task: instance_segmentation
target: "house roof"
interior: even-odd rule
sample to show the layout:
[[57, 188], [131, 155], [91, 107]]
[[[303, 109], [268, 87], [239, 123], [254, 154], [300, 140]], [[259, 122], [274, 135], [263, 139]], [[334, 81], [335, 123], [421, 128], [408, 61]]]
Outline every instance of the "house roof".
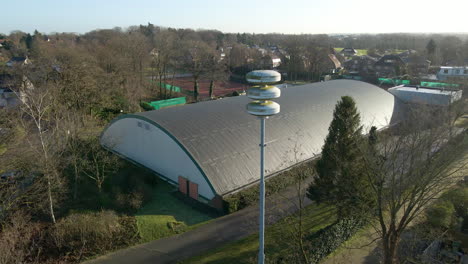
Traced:
[[341, 50], [341, 54], [342, 53], [348, 52], [357, 53], [357, 52], [358, 51], [353, 48], [344, 48]]
[[413, 55], [411, 56], [410, 56], [402, 58], [403, 62], [405, 62], [407, 64], [430, 64], [430, 61], [425, 58], [424, 56], [418, 55]]
[[11, 62], [24, 62], [26, 59], [26, 57], [13, 57], [8, 61]]
[[342, 67], [341, 63], [336, 56], [337, 55], [332, 54], [328, 54], [328, 56], [334, 65], [336, 69], [340, 68]]
[[[401, 58], [400, 56], [392, 54], [388, 55], [385, 55], [380, 58], [375, 64], [378, 65], [389, 66], [393, 66], [394, 64], [395, 63], [404, 64], [404, 62]], [[394, 61], [392, 62], [386, 62], [389, 60]]]
[[[247, 103], [251, 101], [246, 95], [226, 99], [203, 102], [177, 107], [139, 113], [137, 115], [161, 127], [184, 147], [204, 173], [218, 195], [226, 195], [258, 181], [259, 177], [259, 138], [260, 124], [257, 118], [248, 114], [245, 109]], [[314, 157], [319, 154], [328, 130], [336, 103], [343, 96], [348, 95], [353, 97], [361, 114], [361, 119], [366, 131], [372, 125], [382, 128], [389, 124], [394, 116], [394, 96], [378, 87], [364, 82], [349, 80], [335, 80], [326, 82], [315, 83], [282, 89], [282, 95], [277, 101], [281, 107], [281, 112], [266, 121], [266, 174], [271, 175], [297, 163]]]

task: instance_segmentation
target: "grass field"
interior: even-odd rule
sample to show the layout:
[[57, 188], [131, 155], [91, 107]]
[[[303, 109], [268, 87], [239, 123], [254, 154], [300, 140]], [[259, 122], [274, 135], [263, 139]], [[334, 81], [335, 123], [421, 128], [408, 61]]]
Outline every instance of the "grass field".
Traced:
[[[208, 263], [212, 264], [219, 263], [227, 264], [254, 263], [257, 255], [258, 247], [258, 234], [254, 234], [242, 239], [225, 245], [205, 253], [199, 256], [181, 262], [185, 264], [200, 263]], [[267, 227], [265, 238], [265, 252], [266, 256], [275, 257], [284, 255], [286, 250], [290, 250], [292, 239], [292, 222], [298, 218], [287, 218], [282, 220], [277, 223]], [[303, 212], [304, 230], [308, 230], [309, 235], [331, 224], [335, 221], [335, 210], [331, 207], [323, 205], [317, 205], [313, 204], [305, 208]]]
[[[357, 53], [356, 55], [359, 56], [367, 55], [367, 49], [356, 49]], [[335, 52], [339, 52], [344, 48], [334, 48]]]
[[138, 229], [143, 243], [169, 236], [189, 230], [194, 226], [209, 220], [213, 218], [208, 215], [194, 209], [185, 203], [174, 197], [171, 193], [175, 187], [161, 180], [159, 180], [154, 190], [153, 200], [138, 211], [136, 215]]
[[457, 127], [464, 128], [468, 128], [468, 114], [466, 114], [456, 120], [455, 125]]

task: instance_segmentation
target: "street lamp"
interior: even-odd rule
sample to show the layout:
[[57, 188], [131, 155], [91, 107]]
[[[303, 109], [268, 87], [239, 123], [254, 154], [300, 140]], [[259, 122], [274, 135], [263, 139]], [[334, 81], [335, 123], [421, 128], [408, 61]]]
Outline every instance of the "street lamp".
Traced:
[[267, 118], [280, 112], [280, 105], [277, 103], [269, 100], [272, 99], [279, 98], [281, 94], [281, 90], [275, 86], [270, 85], [281, 81], [281, 76], [278, 72], [271, 70], [259, 70], [250, 72], [246, 76], [246, 80], [250, 83], [255, 85], [248, 89], [247, 94], [248, 97], [255, 100], [247, 104], [247, 113], [260, 117], [261, 125], [260, 148], [260, 200], [259, 205], [260, 209], [259, 218], [259, 245], [258, 264], [264, 264], [264, 237], [265, 215], [265, 190], [264, 171], [265, 173], [264, 165], [265, 157], [264, 159], [265, 137], [265, 122]]

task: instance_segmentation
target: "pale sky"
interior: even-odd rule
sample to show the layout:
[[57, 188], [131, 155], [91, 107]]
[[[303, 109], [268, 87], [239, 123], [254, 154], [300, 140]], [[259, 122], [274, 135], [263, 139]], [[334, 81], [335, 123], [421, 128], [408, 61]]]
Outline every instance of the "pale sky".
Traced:
[[402, 32], [436, 32], [441, 33], [468, 32], [467, 14], [468, 8], [468, 0], [437, 1], [431, 0], [345, 0], [281, 0], [231, 0], [227, 1], [201, 0], [0, 0], [0, 33], [8, 33], [13, 30], [31, 32], [36, 29], [41, 32], [72, 32], [83, 33], [96, 29], [119, 27], [151, 23], [160, 26], [180, 28], [207, 29], [215, 29], [226, 32], [270, 33], [274, 32], [291, 34], [310, 33], [379, 33]]

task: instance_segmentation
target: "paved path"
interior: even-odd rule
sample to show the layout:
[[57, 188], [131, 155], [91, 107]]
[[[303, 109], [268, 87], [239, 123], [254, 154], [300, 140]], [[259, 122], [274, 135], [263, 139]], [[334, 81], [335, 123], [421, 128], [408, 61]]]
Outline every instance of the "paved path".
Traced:
[[[238, 240], [258, 231], [258, 206], [251, 206], [235, 213], [218, 218], [209, 223], [198, 228], [185, 233], [135, 246], [112, 253], [87, 262], [87, 264], [128, 263], [142, 264], [149, 263], [153, 264], [174, 263], [200, 254], [207, 250], [216, 248], [226, 243]], [[297, 211], [298, 207], [295, 204], [298, 198], [297, 192], [294, 185], [280, 194], [276, 194], [266, 200], [266, 220], [267, 224], [272, 224], [285, 216]], [[312, 203], [306, 198], [305, 205]], [[305, 187], [309, 183], [303, 183]]]

